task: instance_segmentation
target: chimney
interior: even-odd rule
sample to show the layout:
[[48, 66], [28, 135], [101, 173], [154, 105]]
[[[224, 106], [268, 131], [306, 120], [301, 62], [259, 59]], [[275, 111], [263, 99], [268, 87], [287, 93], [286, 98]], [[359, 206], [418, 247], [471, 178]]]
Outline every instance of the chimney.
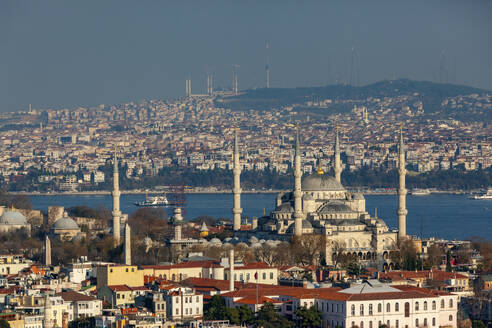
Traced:
[[229, 289], [230, 291], [234, 291], [234, 251], [235, 250], [231, 249], [229, 255]]

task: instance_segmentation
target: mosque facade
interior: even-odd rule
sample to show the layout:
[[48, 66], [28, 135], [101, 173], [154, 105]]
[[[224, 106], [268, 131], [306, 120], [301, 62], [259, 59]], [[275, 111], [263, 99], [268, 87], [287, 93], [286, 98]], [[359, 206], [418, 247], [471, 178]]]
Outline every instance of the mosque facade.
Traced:
[[[297, 131], [294, 161], [294, 187], [292, 191], [278, 195], [276, 200], [275, 209], [267, 216], [261, 217], [253, 231], [247, 233], [235, 228], [236, 236], [247, 238], [246, 233], [267, 240], [288, 240], [308, 234], [322, 235], [326, 237], [325, 261], [327, 265], [333, 265], [337, 253], [341, 252], [353, 254], [361, 261], [374, 263], [381, 268], [387, 267], [391, 264], [389, 260], [389, 253], [399, 238], [405, 238], [406, 215], [405, 200], [406, 191], [405, 186], [405, 160], [403, 135], [400, 130], [399, 155], [399, 182], [398, 197], [399, 201], [397, 214], [399, 219], [399, 229], [389, 229], [385, 222], [375, 214], [371, 216], [367, 211], [364, 196], [358, 192], [354, 193], [347, 191], [340, 181], [341, 169], [339, 136], [337, 131], [335, 137], [334, 176], [327, 175], [319, 168], [315, 173], [302, 177], [301, 168], [301, 156], [299, 136]], [[237, 140], [235, 140], [234, 159], [239, 158]], [[232, 213], [238, 212], [236, 208], [236, 202]], [[238, 186], [234, 186], [235, 190], [240, 190]], [[235, 176], [234, 182], [240, 178]], [[240, 172], [235, 170], [234, 175]]]

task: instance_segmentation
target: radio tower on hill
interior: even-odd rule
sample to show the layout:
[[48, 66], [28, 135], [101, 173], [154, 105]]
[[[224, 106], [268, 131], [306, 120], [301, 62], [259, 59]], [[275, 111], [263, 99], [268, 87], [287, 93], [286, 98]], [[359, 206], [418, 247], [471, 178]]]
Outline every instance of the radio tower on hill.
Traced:
[[270, 72], [269, 67], [270, 63], [269, 52], [269, 42], [267, 39], [266, 44], [266, 64], [265, 68], [266, 74], [266, 88], [270, 88]]

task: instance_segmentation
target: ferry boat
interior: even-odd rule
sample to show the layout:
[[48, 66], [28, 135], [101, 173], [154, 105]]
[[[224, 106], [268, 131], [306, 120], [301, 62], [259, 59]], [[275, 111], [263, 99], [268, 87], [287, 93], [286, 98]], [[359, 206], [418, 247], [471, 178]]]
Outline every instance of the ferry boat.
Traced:
[[145, 200], [140, 202], [137, 202], [133, 203], [137, 206], [142, 207], [151, 207], [166, 206], [170, 205], [170, 204], [165, 194], [164, 195], [156, 196], [149, 196], [146, 194]]
[[487, 192], [485, 194], [479, 195], [475, 195], [471, 197], [471, 199], [480, 200], [484, 200], [484, 199], [488, 200], [492, 200], [492, 188], [488, 188]]
[[411, 191], [411, 195], [418, 196], [423, 196], [430, 195], [431, 193], [429, 189], [414, 189]]

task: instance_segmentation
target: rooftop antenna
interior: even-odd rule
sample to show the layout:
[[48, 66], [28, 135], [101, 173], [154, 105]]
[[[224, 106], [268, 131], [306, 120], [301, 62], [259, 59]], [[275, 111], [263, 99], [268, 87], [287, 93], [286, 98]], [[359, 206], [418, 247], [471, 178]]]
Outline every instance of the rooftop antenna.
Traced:
[[269, 67], [270, 63], [269, 52], [269, 42], [267, 39], [266, 43], [265, 48], [266, 46], [266, 64], [265, 68], [266, 74], [266, 88], [270, 88], [270, 72]]

